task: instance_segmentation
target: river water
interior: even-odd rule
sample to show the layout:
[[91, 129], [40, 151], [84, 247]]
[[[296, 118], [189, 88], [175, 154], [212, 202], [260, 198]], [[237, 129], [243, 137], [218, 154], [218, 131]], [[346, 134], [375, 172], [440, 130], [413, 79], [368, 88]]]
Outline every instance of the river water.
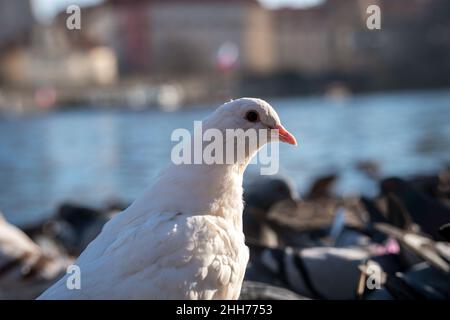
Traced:
[[[0, 118], [0, 209], [10, 221], [19, 224], [32, 222], [52, 213], [57, 205], [65, 201], [73, 201], [88, 205], [98, 206], [111, 199], [118, 199], [128, 202], [133, 200], [154, 178], [160, 168], [170, 161], [170, 152], [175, 143], [170, 141], [171, 132], [177, 128], [193, 129], [193, 121], [201, 119], [211, 112], [211, 108], [193, 108], [169, 113], [157, 110], [136, 111], [124, 110], [97, 110], [81, 108], [76, 110]], [[339, 101], [332, 101], [323, 97], [274, 99], [269, 101], [277, 110], [284, 125], [299, 139], [299, 147], [280, 145], [280, 173], [289, 176], [301, 192], [305, 190], [316, 176], [339, 171], [340, 177], [335, 190], [341, 194], [375, 194], [376, 184], [354, 168], [356, 162], [369, 159], [378, 162], [383, 176], [392, 175], [406, 176], [411, 174], [433, 172], [450, 162], [450, 91], [434, 91], [368, 95], [353, 97]], [[250, 176], [258, 172], [258, 165], [251, 165], [248, 171]]]

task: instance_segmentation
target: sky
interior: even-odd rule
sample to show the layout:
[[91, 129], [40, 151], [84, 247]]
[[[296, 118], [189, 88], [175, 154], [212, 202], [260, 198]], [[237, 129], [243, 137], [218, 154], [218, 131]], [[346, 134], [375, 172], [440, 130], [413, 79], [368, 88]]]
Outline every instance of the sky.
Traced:
[[47, 21], [53, 17], [58, 13], [66, 9], [69, 5], [76, 4], [80, 6], [93, 5], [102, 2], [102, 0], [31, 0], [31, 2], [34, 14], [39, 21], [43, 22]]
[[[32, 2], [33, 10], [36, 16], [39, 21], [44, 22], [49, 20], [59, 12], [63, 10], [72, 4], [76, 4], [82, 6], [97, 4], [103, 1], [101, 0], [31, 0]], [[285, 6], [298, 7], [305, 7], [314, 5], [323, 1], [324, 0], [259, 0], [262, 4], [268, 7], [273, 8]]]

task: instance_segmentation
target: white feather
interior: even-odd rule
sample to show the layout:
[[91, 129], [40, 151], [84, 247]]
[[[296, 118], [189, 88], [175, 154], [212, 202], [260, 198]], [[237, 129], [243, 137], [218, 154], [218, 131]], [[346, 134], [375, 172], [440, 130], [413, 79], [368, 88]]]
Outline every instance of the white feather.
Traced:
[[[257, 150], [251, 150], [244, 164], [220, 165], [171, 165], [161, 173], [155, 184], [150, 188], [127, 209], [117, 215], [105, 225], [99, 236], [88, 246], [75, 263], [81, 269], [81, 289], [69, 290], [66, 285], [68, 274], [41, 295], [39, 299], [238, 299], [249, 255], [248, 249], [245, 245], [242, 230], [242, 175], [246, 165]], [[246, 98], [232, 101], [219, 108], [203, 122], [204, 126], [222, 129], [240, 127], [245, 127], [247, 123], [242, 115], [247, 108], [257, 109], [261, 116], [261, 121], [273, 125], [279, 123], [279, 118], [270, 106], [262, 100]]]

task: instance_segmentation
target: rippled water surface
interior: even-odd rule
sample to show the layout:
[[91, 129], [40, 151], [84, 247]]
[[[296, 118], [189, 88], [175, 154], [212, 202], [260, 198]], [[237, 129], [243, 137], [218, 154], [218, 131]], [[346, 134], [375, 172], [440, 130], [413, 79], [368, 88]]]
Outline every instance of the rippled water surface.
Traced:
[[[169, 140], [172, 130], [182, 127], [192, 129], [194, 120], [201, 120], [212, 109], [192, 109], [171, 113], [154, 110], [135, 112], [129, 111], [78, 110], [0, 119], [0, 208], [10, 221], [21, 224], [32, 221], [51, 213], [57, 204], [69, 200], [91, 205], [99, 205], [110, 199], [120, 199], [131, 201], [152, 181], [159, 169], [169, 161], [171, 148], [175, 144]], [[300, 190], [305, 190], [314, 177], [337, 170], [342, 175], [336, 188], [339, 193], [374, 193], [375, 184], [353, 168], [356, 161], [370, 159], [380, 162], [382, 175], [405, 175], [430, 172], [450, 162], [450, 92], [428, 92], [423, 93], [381, 94], [356, 97], [340, 102], [334, 102], [321, 98], [306, 98], [274, 99], [270, 101], [276, 108], [285, 126], [298, 137], [300, 144], [298, 148], [282, 145], [280, 149], [280, 172], [290, 176]], [[257, 165], [251, 165], [249, 174], [257, 172]]]

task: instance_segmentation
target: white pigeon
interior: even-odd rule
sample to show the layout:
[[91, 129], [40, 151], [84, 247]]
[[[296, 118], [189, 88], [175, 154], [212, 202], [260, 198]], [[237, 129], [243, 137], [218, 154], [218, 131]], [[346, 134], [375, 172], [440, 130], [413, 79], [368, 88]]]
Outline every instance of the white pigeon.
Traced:
[[[161, 172], [154, 185], [149, 188], [128, 208], [110, 220], [96, 239], [91, 242], [74, 264], [80, 268], [80, 289], [68, 289], [69, 274], [64, 277], [42, 294], [38, 299], [235, 299], [239, 297], [249, 255], [242, 230], [243, 194], [242, 182], [244, 169], [262, 145], [252, 148], [246, 148], [245, 158], [230, 164], [171, 164]], [[213, 127], [225, 133], [225, 129], [278, 129], [278, 140], [296, 145], [296, 140], [281, 124], [278, 115], [266, 101], [253, 98], [242, 98], [223, 104], [202, 122], [203, 131]]]

